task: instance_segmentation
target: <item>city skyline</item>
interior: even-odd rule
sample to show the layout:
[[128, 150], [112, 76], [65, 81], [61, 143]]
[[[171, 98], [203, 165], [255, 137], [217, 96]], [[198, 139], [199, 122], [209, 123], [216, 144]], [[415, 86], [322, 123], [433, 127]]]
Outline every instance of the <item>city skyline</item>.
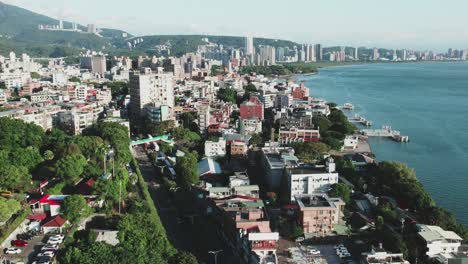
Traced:
[[[464, 12], [468, 7], [468, 3], [460, 0], [452, 0], [450, 5], [446, 2], [424, 1], [413, 1], [409, 3], [399, 0], [387, 9], [374, 4], [372, 0], [364, 0], [340, 3], [336, 0], [314, 2], [298, 1], [290, 10], [281, 5], [263, 1], [249, 2], [241, 0], [235, 4], [239, 7], [238, 12], [232, 12], [232, 5], [224, 5], [212, 0], [205, 1], [203, 4], [179, 1], [170, 2], [139, 0], [131, 2], [118, 3], [118, 8], [109, 8], [113, 2], [107, 0], [96, 2], [85, 0], [79, 2], [50, 0], [37, 1], [25, 0], [7, 0], [6, 3], [11, 4], [58, 19], [77, 22], [84, 25], [91, 23], [99, 27], [122, 29], [136, 35], [185, 34], [221, 35], [242, 36], [246, 34], [258, 37], [285, 39], [301, 43], [322, 43], [327, 46], [356, 46], [417, 49], [432, 49], [438, 52], [445, 51], [449, 48], [465, 49], [468, 41], [468, 33], [464, 29], [468, 27], [468, 21], [463, 18]], [[446, 8], [448, 6], [457, 6], [457, 8]]]

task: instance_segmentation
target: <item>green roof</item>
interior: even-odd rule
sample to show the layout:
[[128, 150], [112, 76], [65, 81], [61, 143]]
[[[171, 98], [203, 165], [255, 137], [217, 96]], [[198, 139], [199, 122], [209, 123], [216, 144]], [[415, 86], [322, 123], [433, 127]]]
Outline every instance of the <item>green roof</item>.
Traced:
[[165, 142], [169, 144], [173, 144], [174, 142], [173, 140], [169, 139], [169, 135], [160, 135], [162, 136], [151, 137], [151, 136], [145, 139], [143, 139], [132, 141], [130, 143], [131, 146], [143, 144], [150, 143], [156, 141], [161, 141]]

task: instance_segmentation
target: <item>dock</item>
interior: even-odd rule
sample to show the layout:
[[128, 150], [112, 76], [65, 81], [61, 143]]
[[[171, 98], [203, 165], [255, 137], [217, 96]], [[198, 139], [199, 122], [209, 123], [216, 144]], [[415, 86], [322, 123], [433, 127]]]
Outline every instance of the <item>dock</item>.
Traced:
[[367, 120], [367, 119], [363, 117], [356, 114], [356, 115], [353, 117], [348, 118], [350, 122], [359, 124], [367, 127], [371, 127], [372, 126], [372, 122]]
[[372, 137], [385, 137], [390, 138], [395, 141], [403, 143], [409, 142], [409, 136], [405, 136], [401, 135], [400, 131], [396, 130], [394, 130], [389, 126], [385, 126], [381, 129], [365, 129], [361, 130], [361, 134], [365, 136]]

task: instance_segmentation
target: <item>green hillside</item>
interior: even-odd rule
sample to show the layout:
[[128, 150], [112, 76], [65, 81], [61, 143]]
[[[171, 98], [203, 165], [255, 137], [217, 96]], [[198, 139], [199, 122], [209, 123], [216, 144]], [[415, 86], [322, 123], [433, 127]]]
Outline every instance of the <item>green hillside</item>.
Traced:
[[[112, 54], [126, 54], [134, 56], [146, 54], [151, 55], [155, 53], [155, 46], [168, 43], [172, 46], [171, 51], [173, 55], [179, 56], [188, 52], [195, 52], [198, 46], [204, 44], [202, 38], [207, 38], [212, 42], [218, 43], [226, 47], [233, 47], [238, 48], [244, 46], [244, 38], [237, 36], [186, 35], [165, 35], [143, 36], [144, 41], [136, 46], [136, 48], [129, 51], [127, 41], [133, 37], [129, 34], [125, 39], [123, 36], [124, 31], [113, 29], [102, 28], [100, 33], [102, 37], [91, 34], [76, 32], [38, 30], [38, 24], [53, 25], [58, 25], [59, 21], [55, 19], [29, 11], [29, 10], [0, 2], [0, 54], [5, 55], [12, 51], [19, 53], [25, 52], [34, 57], [52, 57], [73, 56], [77, 54], [82, 50], [89, 49], [106, 52]], [[290, 41], [260, 38], [254, 38], [254, 45], [260, 45], [285, 46], [292, 47], [299, 44]], [[64, 27], [71, 28], [71, 22], [64, 21]], [[79, 29], [86, 31], [86, 26], [78, 25]]]

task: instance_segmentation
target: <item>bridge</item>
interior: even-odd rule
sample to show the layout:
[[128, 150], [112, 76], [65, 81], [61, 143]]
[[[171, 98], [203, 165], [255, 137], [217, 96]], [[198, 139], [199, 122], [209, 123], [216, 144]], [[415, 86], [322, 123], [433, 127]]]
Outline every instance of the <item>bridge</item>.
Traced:
[[171, 145], [175, 143], [174, 142], [172, 139], [169, 139], [169, 135], [163, 135], [154, 137], [150, 135], [149, 134], [148, 138], [131, 141], [130, 144], [131, 147], [144, 144], [149, 144], [149, 143], [161, 141]]

